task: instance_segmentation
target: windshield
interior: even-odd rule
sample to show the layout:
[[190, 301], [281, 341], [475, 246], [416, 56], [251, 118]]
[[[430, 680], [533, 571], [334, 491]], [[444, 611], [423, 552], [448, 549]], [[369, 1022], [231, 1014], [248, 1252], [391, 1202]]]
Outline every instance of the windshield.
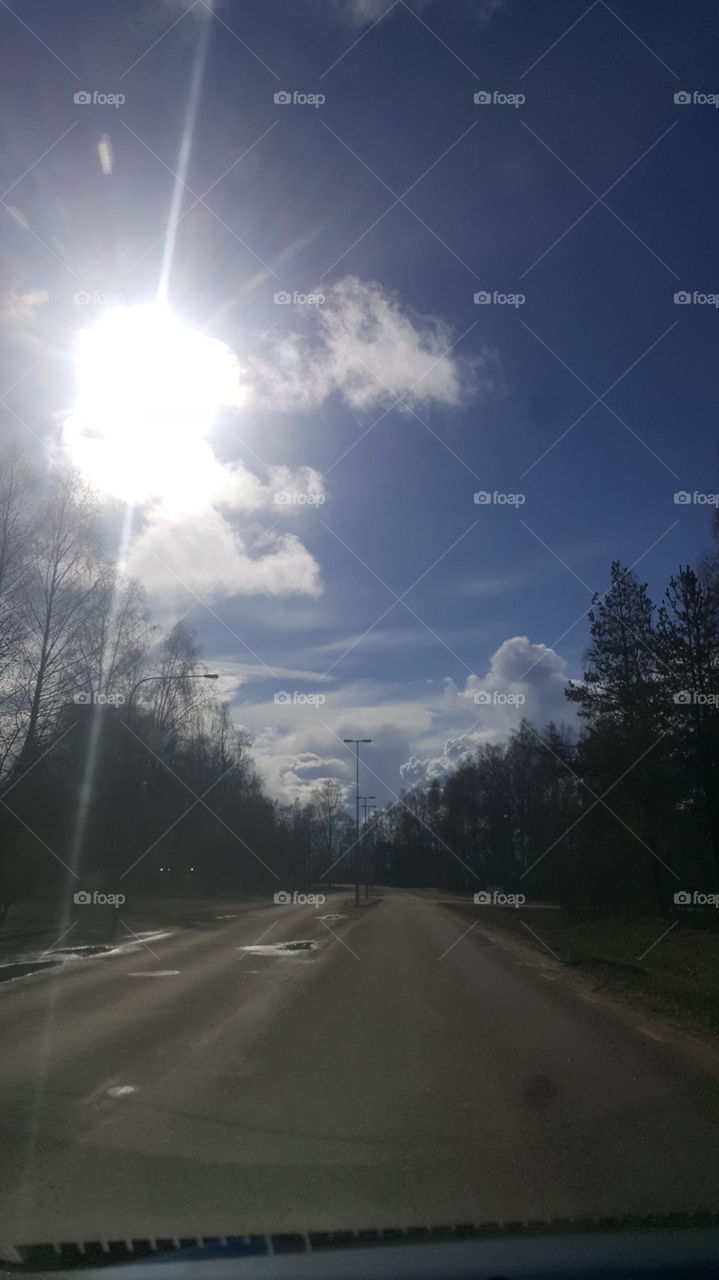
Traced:
[[718, 279], [714, 208], [719, 36], [714, 3], [488, 0], [9, 0], [1, 5], [0, 504], [0, 1238], [14, 1244], [682, 1215], [717, 1209], [719, 880], [719, 504], [715, 418]]

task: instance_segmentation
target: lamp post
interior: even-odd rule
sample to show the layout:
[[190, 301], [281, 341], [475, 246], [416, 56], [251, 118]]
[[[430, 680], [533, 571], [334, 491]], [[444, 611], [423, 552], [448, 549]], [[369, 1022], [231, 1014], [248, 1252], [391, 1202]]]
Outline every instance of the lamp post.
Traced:
[[366, 825], [368, 810], [377, 806], [369, 805], [369, 801], [373, 800], [377, 797], [368, 795], [369, 796], [360, 796], [359, 799], [363, 807], [363, 820]]
[[364, 828], [362, 837], [364, 844], [365, 891], [364, 895], [366, 900], [369, 898], [369, 884], [370, 878], [369, 855], [369, 847], [367, 843], [367, 821], [369, 812], [377, 807], [369, 803], [377, 797], [371, 795], [360, 797], [363, 804], [363, 824]]
[[359, 905], [360, 896], [358, 855], [360, 836], [359, 806], [360, 802], [359, 787], [359, 744], [371, 743], [372, 739], [353, 739], [347, 738], [342, 741], [346, 744], [351, 744], [355, 746], [356, 766], [356, 839], [354, 860], [355, 878], [355, 906]]

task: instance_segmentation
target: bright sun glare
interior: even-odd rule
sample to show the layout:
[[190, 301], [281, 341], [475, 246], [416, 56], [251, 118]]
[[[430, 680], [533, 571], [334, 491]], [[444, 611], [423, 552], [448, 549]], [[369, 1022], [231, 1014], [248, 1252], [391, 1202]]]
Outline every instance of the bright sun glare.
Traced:
[[65, 425], [65, 439], [72, 460], [101, 490], [130, 502], [159, 497], [168, 505], [187, 504], [209, 478], [213, 455], [205, 439], [220, 407], [242, 403], [237, 359], [223, 343], [186, 326], [166, 306], [140, 305], [132, 307], [116, 307], [104, 313], [94, 326], [79, 333], [77, 352], [77, 400], [75, 410]]

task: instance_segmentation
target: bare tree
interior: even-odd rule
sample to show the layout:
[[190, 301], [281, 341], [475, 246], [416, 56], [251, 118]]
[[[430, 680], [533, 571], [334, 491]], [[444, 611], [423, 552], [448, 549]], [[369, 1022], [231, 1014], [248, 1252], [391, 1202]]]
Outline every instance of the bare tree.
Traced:
[[22, 701], [18, 695], [17, 671], [24, 626], [21, 610], [20, 590], [25, 571], [33, 528], [33, 496], [35, 477], [23, 456], [14, 448], [5, 456], [0, 467], [0, 776], [13, 755], [22, 732]]
[[327, 779], [312, 790], [310, 801], [313, 808], [316, 837], [324, 870], [331, 866], [337, 854], [341, 835], [346, 825], [343, 820], [345, 808], [342, 788], [335, 780]]
[[18, 672], [21, 718], [20, 748], [16, 760], [16, 770], [25, 767], [35, 756], [60, 707], [78, 691], [78, 668], [82, 651], [81, 640], [96, 597], [100, 577], [95, 530], [96, 506], [89, 487], [83, 484], [75, 472], [65, 469], [52, 473], [42, 504], [42, 519], [37, 520], [17, 596], [22, 626]]

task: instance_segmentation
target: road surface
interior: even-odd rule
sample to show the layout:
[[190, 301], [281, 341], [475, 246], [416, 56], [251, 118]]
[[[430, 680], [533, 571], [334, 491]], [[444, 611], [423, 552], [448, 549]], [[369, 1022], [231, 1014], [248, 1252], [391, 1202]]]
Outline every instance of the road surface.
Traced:
[[[88, 959], [0, 985], [0, 1238], [17, 1242], [393, 1226], [719, 1208], [717, 1053], [645, 1016], [605, 1004], [558, 962], [495, 931], [466, 934], [467, 920], [430, 895], [388, 890], [380, 903], [356, 915], [332, 895], [324, 907], [272, 906], [171, 934], [125, 953]], [[314, 940], [316, 948], [263, 954], [242, 947]]]

